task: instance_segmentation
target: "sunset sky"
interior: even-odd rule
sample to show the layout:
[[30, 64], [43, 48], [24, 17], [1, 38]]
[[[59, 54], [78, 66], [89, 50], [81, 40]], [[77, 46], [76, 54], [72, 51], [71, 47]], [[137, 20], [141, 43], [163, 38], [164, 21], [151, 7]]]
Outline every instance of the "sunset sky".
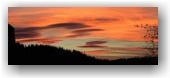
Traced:
[[97, 57], [97, 58], [114, 59], [120, 58], [137, 57], [145, 56], [149, 52], [142, 48], [147, 45], [143, 37], [145, 32], [141, 29], [134, 26], [140, 24], [158, 24], [158, 7], [8, 7], [8, 23], [12, 25], [15, 29], [16, 41], [27, 45], [30, 44], [46, 44], [50, 45], [63, 47], [67, 49], [73, 49], [78, 50], [86, 54]]

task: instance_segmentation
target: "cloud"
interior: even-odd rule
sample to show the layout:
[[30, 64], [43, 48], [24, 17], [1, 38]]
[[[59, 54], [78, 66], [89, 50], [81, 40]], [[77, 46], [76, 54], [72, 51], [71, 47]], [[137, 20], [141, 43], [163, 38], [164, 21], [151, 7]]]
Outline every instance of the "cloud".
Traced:
[[[16, 33], [16, 37], [17, 39], [24, 38], [28, 38], [40, 36], [40, 33], [39, 35], [40, 31], [38, 30], [43, 30], [53, 28], [62, 28], [60, 27], [72, 30], [75, 29], [85, 28], [90, 27], [90, 26], [80, 23], [58, 23], [56, 24], [52, 24], [47, 26], [39, 27], [34, 27], [20, 28], [16, 28], [15, 33]], [[81, 35], [83, 35], [84, 34], [84, 35], [88, 33], [86, 33], [79, 33], [81, 34], [77, 34], [69, 36], [67, 37], [75, 37]], [[78, 31], [74, 31], [76, 32], [74, 33], [79, 32], [83, 31], [84, 30], [80, 30]], [[89, 31], [95, 31], [95, 29], [91, 29], [93, 30], [89, 30]], [[88, 30], [85, 30], [84, 31], [85, 32], [86, 31], [87, 32]]]
[[84, 46], [78, 46], [78, 48], [107, 48], [107, 46], [103, 46], [93, 45], [86, 45]]
[[[124, 51], [111, 51], [106, 49], [104, 50], [97, 50], [85, 52], [83, 53], [88, 54], [133, 54], [138, 55], [143, 54], [145, 53], [140, 50], [143, 50], [145, 49], [139, 48], [127, 48], [123, 47], [125, 48], [122, 47], [121, 49], [117, 47], [114, 48], [117, 48], [120, 50], [126, 50]], [[140, 51], [141, 51], [142, 52], [138, 52]], [[107, 47], [106, 46], [106, 48], [107, 48]], [[118, 49], [116, 49], [116, 50], [117, 50]], [[127, 51], [128, 51], [128, 52], [127, 53]]]
[[49, 25], [46, 27], [44, 28], [56, 28], [61, 27], [69, 29], [75, 29], [84, 28], [91, 27], [82, 23], [56, 23], [58, 24], [53, 24]]
[[89, 33], [74, 33], [76, 34], [66, 36], [66, 38], [73, 38], [83, 36], [89, 35]]
[[86, 49], [94, 48], [99, 50], [89, 51], [87, 53], [85, 52], [87, 54], [129, 54], [136, 55], [145, 54], [146, 53], [146, 49], [139, 47], [115, 47], [104, 45], [106, 46], [100, 45], [108, 42], [106, 41], [93, 41], [89, 42], [86, 42], [86, 44], [82, 46], [76, 46], [79, 48], [88, 48]]
[[44, 27], [27, 27], [25, 28], [15, 28], [15, 32], [31, 32], [39, 30], [44, 29]]
[[86, 45], [94, 45], [103, 44], [107, 42], [108, 41], [90, 41], [92, 42], [87, 42]]
[[26, 38], [30, 38], [40, 36], [40, 35], [36, 30], [42, 29], [39, 27], [30, 27], [28, 28], [15, 28], [15, 33], [16, 39]]
[[34, 42], [42, 44], [50, 44], [55, 43], [63, 40], [59, 40], [52, 38], [33, 38], [31, 39], [25, 39], [19, 40], [17, 41], [21, 43], [30, 42]]
[[103, 31], [103, 29], [80, 29], [82, 30], [78, 30], [72, 31], [75, 33], [86, 33], [96, 31]]
[[141, 14], [143, 18], [150, 19], [158, 19], [158, 7], [144, 7], [142, 8], [141, 9]]
[[119, 50], [132, 51], [141, 51], [146, 49], [143, 48], [139, 48], [131, 47], [133, 48], [127, 47], [109, 47], [107, 48], [114, 51]]
[[34, 31], [30, 32], [16, 32], [15, 37], [16, 35], [16, 39], [29, 38], [37, 37], [41, 35], [40, 34]]
[[132, 16], [129, 16], [128, 19], [134, 21], [138, 21], [143, 20], [138, 16], [134, 16], [136, 15]]
[[109, 17], [86, 17], [84, 18], [79, 18], [78, 20], [83, 22], [87, 22], [98, 23], [102, 23], [113, 22], [117, 22], [121, 20], [119, 18]]
[[103, 29], [78, 29], [80, 30], [76, 30], [72, 31], [73, 35], [65, 36], [68, 37], [76, 37], [89, 35], [91, 32], [99, 31], [103, 31]]
[[94, 50], [96, 51], [92, 51], [84, 52], [84, 54], [90, 54], [95, 55], [100, 54], [104, 54], [108, 52], [108, 50]]
[[[51, 40], [47, 39], [49, 40], [39, 39], [30, 39], [33, 38], [38, 38], [42, 36], [45, 36], [40, 32], [45, 32], [47, 31], [42, 31], [40, 30], [45, 30], [53, 28], [67, 28], [65, 29], [72, 31], [70, 32], [74, 34], [68, 35], [62, 38], [73, 38], [77, 37], [86, 36], [90, 34], [92, 32], [99, 31], [103, 31], [103, 29], [97, 29], [93, 28], [91, 29], [89, 28], [91, 27], [82, 23], [59, 23], [57, 24], [53, 24], [41, 27], [33, 27], [19, 28], [15, 28], [16, 39], [20, 39], [19, 42], [30, 42], [45, 43], [52, 43], [56, 41]], [[91, 46], [94, 47], [101, 47], [99, 46]], [[80, 29], [82, 28], [87, 28], [85, 29]], [[88, 27], [89, 29], [87, 29]]]
[[96, 18], [95, 21], [104, 22], [110, 22], [113, 21], [111, 22], [118, 21], [120, 20], [117, 18], [106, 18], [102, 17], [104, 18]]
[[91, 27], [82, 23], [56, 23], [58, 24], [53, 24], [41, 27], [32, 27], [22, 28], [18, 28], [15, 30], [20, 32], [24, 31], [22, 32], [27, 31], [32, 31], [44, 29], [55, 28], [59, 28], [63, 27], [61, 28], [73, 29], [77, 29]]
[[127, 54], [138, 55], [145, 54], [146, 52], [141, 51], [143, 52], [139, 51], [130, 51], [126, 50], [128, 51], [119, 51], [109, 52], [106, 54], [122, 54], [129, 55]]
[[100, 46], [100, 44], [103, 44], [107, 42], [108, 41], [92, 41], [90, 42], [86, 42], [86, 45], [82, 46], [76, 46], [79, 48], [107, 48], [109, 46]]

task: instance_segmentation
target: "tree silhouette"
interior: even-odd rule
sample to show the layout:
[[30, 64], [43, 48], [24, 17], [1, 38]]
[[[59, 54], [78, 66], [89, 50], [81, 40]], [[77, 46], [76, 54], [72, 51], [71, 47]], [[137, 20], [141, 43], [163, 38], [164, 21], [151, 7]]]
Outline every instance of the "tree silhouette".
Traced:
[[136, 27], [141, 28], [144, 30], [144, 36], [143, 36], [146, 41], [146, 43], [149, 45], [145, 46], [145, 49], [149, 50], [151, 54], [151, 56], [155, 56], [157, 51], [158, 51], [158, 25], [154, 24], [153, 25], [151, 24], [142, 24], [140, 25], [135, 25]]
[[13, 27], [9, 24], [8, 25], [8, 45], [12, 46], [10, 48], [15, 45], [15, 35], [14, 31], [15, 31]]

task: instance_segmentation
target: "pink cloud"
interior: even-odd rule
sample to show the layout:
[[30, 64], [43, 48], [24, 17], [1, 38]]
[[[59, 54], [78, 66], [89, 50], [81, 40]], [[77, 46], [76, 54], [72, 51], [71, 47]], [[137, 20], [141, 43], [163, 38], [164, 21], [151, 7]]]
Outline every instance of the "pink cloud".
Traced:
[[59, 40], [51, 38], [52, 39], [48, 38], [34, 38], [32, 39], [25, 39], [17, 40], [17, 42], [23, 43], [30, 42], [34, 42], [42, 44], [52, 44], [63, 40]]

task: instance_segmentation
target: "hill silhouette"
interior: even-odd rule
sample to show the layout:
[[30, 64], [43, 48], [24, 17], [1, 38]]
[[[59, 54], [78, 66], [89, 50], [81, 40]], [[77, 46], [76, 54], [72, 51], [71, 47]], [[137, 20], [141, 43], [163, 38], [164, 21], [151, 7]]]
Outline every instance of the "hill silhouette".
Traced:
[[79, 51], [75, 50], [71, 50], [65, 49], [61, 47], [57, 47], [46, 45], [34, 45], [24, 46], [23, 44], [17, 43], [15, 41], [15, 36], [14, 29], [9, 23], [8, 25], [8, 64], [11, 65], [154, 65], [158, 64], [158, 57], [148, 57], [134, 58], [126, 59], [110, 60], [112, 61], [108, 60], [97, 59], [94, 57], [86, 55]]

